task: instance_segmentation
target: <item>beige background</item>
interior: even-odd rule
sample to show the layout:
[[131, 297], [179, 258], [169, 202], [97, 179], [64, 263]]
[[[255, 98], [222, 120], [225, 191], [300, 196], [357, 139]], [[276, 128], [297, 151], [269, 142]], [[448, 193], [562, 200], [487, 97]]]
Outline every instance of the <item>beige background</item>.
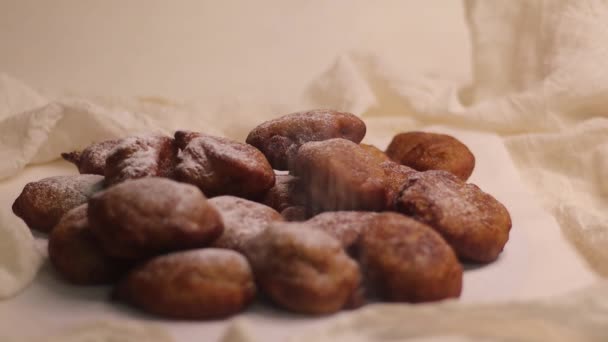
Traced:
[[420, 72], [430, 71], [447, 78], [465, 79], [469, 73], [469, 45], [460, 0], [319, 0], [297, 1], [276, 0], [254, 1], [243, 0], [201, 1], [88, 1], [68, 0], [40, 1], [2, 0], [0, 4], [0, 70], [46, 91], [109, 96], [153, 95], [169, 97], [181, 101], [198, 101], [205, 98], [262, 98], [295, 96], [342, 52], [363, 51], [399, 61]]

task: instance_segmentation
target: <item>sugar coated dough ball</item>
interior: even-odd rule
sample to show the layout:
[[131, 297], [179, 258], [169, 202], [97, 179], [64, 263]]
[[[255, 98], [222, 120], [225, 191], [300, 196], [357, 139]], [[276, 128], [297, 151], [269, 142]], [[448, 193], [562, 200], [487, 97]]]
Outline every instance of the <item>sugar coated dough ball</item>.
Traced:
[[359, 268], [356, 262], [346, 255], [340, 242], [320, 230], [299, 227], [300, 223], [273, 223], [270, 227], [250, 241], [245, 247], [245, 254], [250, 261], [260, 289], [276, 304], [291, 311], [310, 314], [325, 314], [338, 311], [347, 305], [352, 297], [354, 291], [358, 288], [361, 278]]
[[397, 210], [431, 226], [452, 246], [459, 257], [473, 262], [490, 262], [495, 260], [500, 254], [508, 240], [511, 227], [511, 219], [508, 211], [500, 202], [474, 185], [465, 183], [453, 174], [445, 171], [428, 171], [417, 173], [409, 177], [396, 203]]
[[252, 272], [247, 260], [241, 254], [225, 249], [207, 248], [172, 253], [156, 257], [146, 262], [129, 273], [117, 286], [115, 290], [115, 296], [120, 299], [150, 313], [171, 318], [184, 319], [211, 319], [224, 318], [242, 311], [255, 297], [256, 289]]
[[313, 141], [320, 141], [335, 138], [341, 138], [358, 143], [362, 140], [366, 132], [366, 127], [362, 120], [350, 113], [340, 112], [334, 110], [320, 109], [289, 114], [261, 124], [252, 130], [247, 137], [246, 142], [260, 149], [268, 159], [273, 167], [278, 170], [288, 170], [289, 164], [296, 154], [301, 145]]
[[462, 287], [462, 279], [463, 269], [451, 247], [432, 228], [405, 216], [394, 213], [384, 213], [374, 216], [371, 226], [362, 233], [360, 244], [359, 258], [369, 283], [379, 297], [389, 301], [406, 302], [421, 302], [432, 301], [455, 297], [459, 297]]
[[222, 234], [223, 224], [220, 215], [214, 207], [210, 205], [205, 197], [197, 187], [163, 178], [148, 177], [123, 182], [93, 196], [89, 201], [88, 216], [92, 231], [108, 255], [125, 259], [138, 259], [176, 250], [204, 247], [209, 245]]
[[71, 175], [69, 176], [58, 176], [50, 177], [34, 182], [28, 183], [13, 204], [12, 209], [17, 216], [23, 219], [26, 224], [32, 229], [47, 233], [51, 231], [61, 218], [65, 214], [70, 210], [82, 204], [86, 203], [90, 196], [99, 191], [103, 188], [103, 177], [96, 175]]
[[444, 170], [452, 173], [464, 181], [467, 180], [473, 171], [475, 164], [475, 159], [468, 147], [454, 137], [448, 135], [442, 134], [422, 132], [409, 132], [396, 135], [387, 148], [386, 153], [390, 158], [399, 163], [413, 168], [419, 171], [434, 170]]

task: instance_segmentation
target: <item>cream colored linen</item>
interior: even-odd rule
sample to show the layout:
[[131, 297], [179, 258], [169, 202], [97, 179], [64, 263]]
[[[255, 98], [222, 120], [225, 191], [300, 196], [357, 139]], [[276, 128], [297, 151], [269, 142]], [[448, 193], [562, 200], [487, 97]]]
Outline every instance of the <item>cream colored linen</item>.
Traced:
[[600, 342], [608, 340], [608, 284], [603, 282], [595, 286], [560, 298], [524, 303], [515, 303], [492, 305], [467, 305], [452, 301], [420, 307], [413, 305], [378, 304], [335, 319], [327, 323], [325, 329], [306, 333], [288, 340], [290, 342], [305, 342], [310, 341], [327, 342], [400, 341], [450, 341], [454, 342], [477, 341], [549, 341], [556, 342], [587, 341]]
[[[297, 106], [328, 106], [360, 113], [367, 121], [391, 126], [390, 116], [398, 117], [403, 126], [411, 129], [436, 125], [500, 134], [524, 181], [535, 190], [545, 207], [554, 214], [564, 233], [599, 274], [608, 275], [608, 184], [606, 178], [608, 163], [608, 66], [608, 2], [601, 0], [538, 0], [484, 1], [469, 0], [465, 2], [473, 49], [473, 83], [465, 86], [455, 81], [423, 75], [402, 63], [391, 63], [371, 53], [344, 54], [309, 86], [299, 102], [284, 104], [261, 103], [227, 108], [216, 104], [195, 108], [171, 105], [148, 99], [143, 101], [60, 99], [49, 100], [8, 77], [2, 77], [0, 106], [0, 157], [10, 162], [0, 165], [0, 178], [15, 175], [29, 163], [48, 161], [64, 150], [83, 146], [93, 140], [147, 130], [168, 130], [185, 126], [241, 138], [252, 122]], [[606, 284], [601, 282], [586, 291], [549, 301], [514, 304], [481, 305], [452, 303], [415, 307], [373, 306], [358, 312], [344, 314], [336, 321], [321, 322], [314, 334], [293, 338], [296, 342], [312, 336], [334, 340], [365, 341], [378, 340], [395, 341], [436, 336], [437, 316], [441, 317], [442, 333], [457, 340], [480, 338], [491, 340], [533, 340], [548, 339], [604, 341], [608, 310]], [[0, 267], [11, 280], [0, 295], [9, 296], [28, 284], [41, 260], [35, 252], [33, 239], [22, 224], [10, 223], [0, 226], [0, 240], [7, 241], [13, 236], [15, 250], [27, 250], [14, 256], [1, 254]], [[229, 113], [243, 119], [241, 124], [216, 126], [207, 124]], [[249, 334], [239, 335], [238, 327], [230, 330], [229, 341], [250, 340]], [[187, 115], [200, 110], [201, 116]], [[489, 324], [486, 331], [480, 321]], [[74, 130], [82, 133], [72, 138]], [[170, 119], [167, 112], [175, 113]]]
[[151, 342], [170, 342], [174, 340], [163, 329], [153, 324], [146, 324], [135, 321], [123, 320], [119, 321], [113, 320], [103, 320], [101, 321], [92, 321], [85, 323], [76, 324], [60, 331], [52, 333], [46, 332], [44, 333], [32, 331], [26, 331], [21, 336], [15, 337], [11, 337], [3, 336], [0, 332], [0, 340], [7, 342], [82, 342], [86, 341], [105, 342], [138, 342], [142, 341]]

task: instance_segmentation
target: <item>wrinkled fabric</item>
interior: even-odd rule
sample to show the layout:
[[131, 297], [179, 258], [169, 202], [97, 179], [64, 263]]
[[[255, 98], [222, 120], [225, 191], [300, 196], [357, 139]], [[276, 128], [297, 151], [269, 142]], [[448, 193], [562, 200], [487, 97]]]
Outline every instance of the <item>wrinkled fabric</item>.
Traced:
[[[608, 2], [603, 0], [517, 0], [505, 1], [465, 0], [465, 13], [470, 29], [473, 52], [471, 84], [425, 75], [404, 64], [390, 63], [371, 52], [348, 53], [338, 57], [333, 64], [310, 84], [299, 103], [209, 104], [199, 107], [186, 107], [159, 99], [48, 99], [9, 76], [0, 76], [0, 161], [0, 177], [6, 185], [29, 164], [49, 162], [66, 150], [81, 148], [93, 141], [151, 130], [166, 132], [183, 127], [241, 139], [254, 124], [294, 107], [326, 107], [355, 112], [367, 121], [388, 122], [395, 116], [411, 130], [432, 125], [499, 134], [526, 185], [533, 189], [545, 208], [554, 215], [564, 234], [596, 272], [603, 276], [608, 275], [608, 153], [608, 61]], [[606, 283], [601, 282], [588, 290], [547, 301], [511, 304], [465, 305], [457, 302], [424, 306], [374, 306], [342, 315], [339, 320], [327, 320], [314, 332], [292, 340], [303, 341], [313, 337], [349, 341], [403, 341], [415, 338], [435, 338], [439, 332], [455, 340], [557, 340], [602, 341], [608, 338], [605, 334], [608, 311]], [[0, 254], [0, 298], [16, 294], [31, 281], [43, 258], [35, 250], [32, 236], [22, 223], [0, 221], [0, 242], [8, 242]], [[250, 340], [250, 334], [244, 334], [232, 326], [229, 341]], [[439, 330], [433, 330], [437, 315], [441, 315]]]

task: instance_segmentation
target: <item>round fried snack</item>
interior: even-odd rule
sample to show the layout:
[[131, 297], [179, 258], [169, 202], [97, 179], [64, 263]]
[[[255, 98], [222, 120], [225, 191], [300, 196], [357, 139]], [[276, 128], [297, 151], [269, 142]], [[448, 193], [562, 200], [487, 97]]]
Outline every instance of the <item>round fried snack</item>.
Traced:
[[122, 139], [118, 145], [110, 152], [106, 160], [105, 177], [105, 185], [108, 186], [114, 185], [129, 179], [135, 179], [147, 177], [168, 177], [172, 174], [176, 161], [178, 150], [173, 138], [159, 134], [149, 134]]
[[482, 191], [475, 185], [465, 183], [451, 173], [444, 171], [428, 171], [412, 174], [404, 185], [403, 191], [397, 201], [397, 210], [431, 226], [442, 235], [445, 240], [451, 245], [459, 257], [468, 260], [478, 262], [490, 262], [496, 259], [508, 240], [511, 223], [510, 215], [505, 207], [490, 195]]
[[107, 254], [118, 258], [137, 259], [175, 250], [204, 247], [208, 245], [223, 233], [223, 225], [220, 215], [215, 208], [210, 205], [200, 190], [194, 186], [156, 177], [148, 177], [124, 182], [93, 196], [89, 201], [88, 215], [92, 231]]
[[389, 301], [402, 302], [426, 302], [461, 296], [463, 269], [450, 246], [429, 226], [399, 214], [393, 213], [383, 213], [374, 216], [372, 225], [362, 233], [360, 243], [359, 258], [368, 282], [379, 297]]
[[28, 183], [13, 204], [12, 207], [13, 212], [19, 217], [32, 229], [47, 233], [51, 231], [65, 213], [74, 208], [86, 202], [95, 193], [103, 189], [103, 177], [98, 175], [71, 175], [69, 176], [58, 176], [46, 178], [39, 181]]
[[220, 196], [212, 198], [208, 201], [221, 215], [224, 225], [224, 230], [221, 236], [213, 242], [212, 246], [216, 247], [242, 251], [244, 245], [251, 239], [266, 229], [271, 222], [278, 221], [283, 221], [283, 217], [275, 210], [265, 205], [240, 198], [231, 196]]
[[384, 171], [373, 156], [357, 144], [344, 139], [331, 139], [323, 141], [307, 143], [301, 146], [294, 163], [292, 163], [290, 172], [301, 180], [307, 192], [307, 198], [314, 212], [346, 210], [382, 211], [390, 204], [390, 194], [386, 187]]
[[298, 178], [290, 175], [276, 175], [275, 185], [268, 190], [261, 201], [261, 203], [273, 208], [278, 211], [281, 212], [289, 207], [304, 205], [306, 201], [304, 194], [305, 189], [303, 188], [301, 183]]
[[288, 169], [290, 162], [295, 156], [300, 146], [308, 142], [325, 140], [335, 138], [343, 138], [358, 143], [362, 140], [366, 132], [366, 127], [363, 121], [353, 114], [324, 109], [320, 109], [289, 114], [263, 123], [252, 130], [247, 137], [246, 142], [260, 149], [269, 160], [274, 169], [281, 170]]
[[387, 208], [391, 210], [395, 210], [396, 201], [401, 191], [403, 186], [407, 181], [410, 175], [417, 172], [417, 171], [407, 166], [399, 164], [393, 161], [385, 161], [380, 164], [380, 167], [383, 169], [385, 177], [385, 183], [390, 199]]
[[129, 273], [117, 286], [114, 293], [115, 297], [150, 313], [177, 319], [212, 319], [223, 318], [242, 311], [254, 298], [256, 290], [251, 269], [246, 259], [240, 254], [230, 250], [210, 248], [177, 252], [153, 258]]
[[72, 283], [82, 285], [96, 285], [113, 283], [126, 271], [130, 263], [106, 256], [90, 230], [87, 214], [88, 204], [83, 204], [67, 212], [50, 233], [48, 244], [49, 261], [63, 278]]
[[363, 148], [377, 159], [378, 163], [386, 162], [391, 160], [384, 152], [375, 146], [374, 145], [364, 144], [362, 143], [358, 145]]
[[393, 139], [386, 150], [386, 154], [395, 161], [413, 168], [419, 171], [434, 170], [441, 170], [448, 171], [454, 174], [464, 181], [467, 180], [473, 171], [475, 164], [475, 160], [474, 156], [468, 148], [463, 143], [451, 136], [442, 134], [419, 132], [398, 133]]
[[[205, 135], [191, 138], [179, 155], [179, 161], [175, 171], [175, 179], [198, 186], [207, 196], [232, 195], [251, 199], [255, 199], [264, 195], [275, 183], [275, 175], [272, 168], [262, 153], [253, 146], [224, 138]], [[177, 132], [175, 136], [189, 136], [183, 132]]]
[[346, 255], [340, 243], [322, 231], [299, 226], [301, 223], [273, 223], [269, 228], [246, 244], [245, 253], [252, 265], [258, 286], [268, 297], [278, 305], [292, 311], [310, 314], [325, 314], [338, 311], [347, 305], [353, 296], [353, 292], [358, 288], [361, 276], [357, 263]]
[[346, 249], [356, 244], [361, 233], [370, 226], [371, 222], [378, 214], [373, 212], [349, 211], [337, 211], [335, 212], [327, 212], [319, 214], [306, 221], [306, 225], [312, 228], [322, 230], [342, 243], [343, 247]]
[[122, 141], [118, 140], [107, 140], [97, 143], [95, 143], [89, 146], [82, 151], [75, 151], [67, 153], [62, 153], [61, 155], [63, 159], [76, 165], [81, 174], [90, 174], [105, 175], [106, 160], [111, 151]]

